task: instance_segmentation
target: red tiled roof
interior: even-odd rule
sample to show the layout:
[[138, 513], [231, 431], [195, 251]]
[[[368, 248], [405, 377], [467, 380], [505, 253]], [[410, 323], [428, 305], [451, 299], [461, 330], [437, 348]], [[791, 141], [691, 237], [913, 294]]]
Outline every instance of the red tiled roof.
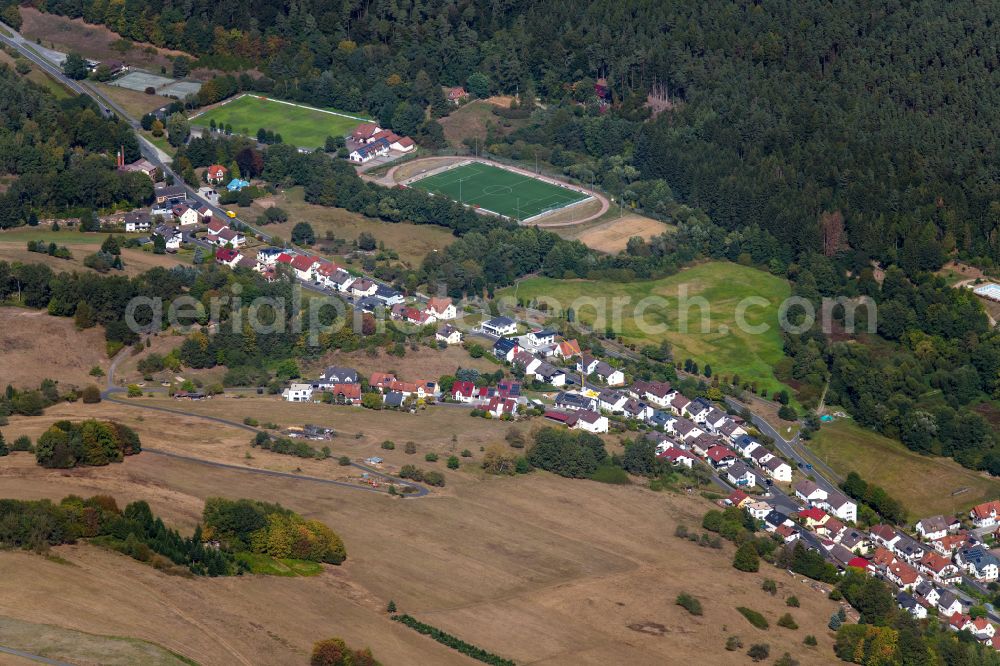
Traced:
[[728, 457], [736, 457], [735, 453], [727, 447], [719, 445], [714, 445], [706, 451], [706, 456], [713, 460], [714, 462], [718, 462]]
[[846, 566], [851, 567], [865, 569], [869, 566], [869, 562], [865, 558], [858, 556], [860, 557], [855, 557], [848, 562]]
[[971, 510], [973, 514], [975, 514], [976, 518], [982, 519], [994, 514], [1000, 514], [1000, 500], [995, 500], [977, 505]]
[[329, 391], [335, 396], [341, 395], [342, 394], [345, 399], [361, 399], [361, 386], [357, 383], [351, 383], [347, 384], [334, 384]]
[[317, 260], [312, 257], [304, 255], [296, 255], [291, 261], [292, 267], [300, 271], [307, 271]]
[[427, 309], [436, 313], [443, 313], [452, 303], [452, 299], [445, 297], [431, 297], [427, 303]]
[[466, 396], [471, 396], [475, 390], [475, 386], [473, 382], [469, 381], [456, 381], [453, 385], [452, 392], [453, 396], [459, 393]]
[[290, 254], [284, 253], [279, 254], [277, 258], [276, 257], [276, 262], [280, 263], [291, 264], [292, 262], [292, 257]]
[[801, 517], [809, 519], [818, 522], [822, 521], [827, 515], [823, 510], [815, 507], [799, 511], [797, 515]]
[[224, 248], [217, 250], [215, 256], [217, 261], [228, 262], [226, 263], [233, 261], [240, 254], [237, 250], [229, 248]]

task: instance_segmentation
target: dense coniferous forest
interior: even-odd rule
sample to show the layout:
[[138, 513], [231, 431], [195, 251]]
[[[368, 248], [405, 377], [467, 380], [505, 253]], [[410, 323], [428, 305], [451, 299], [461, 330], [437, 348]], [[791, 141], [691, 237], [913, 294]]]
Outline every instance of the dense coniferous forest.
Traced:
[[25, 224], [33, 214], [63, 214], [117, 206], [130, 207], [150, 201], [152, 197], [152, 183], [144, 174], [119, 172], [115, 167], [115, 153], [124, 146], [126, 159], [132, 161], [139, 158], [138, 140], [127, 123], [103, 118], [97, 105], [84, 95], [57, 102], [50, 94], [21, 77], [5, 65], [0, 65], [0, 168], [0, 175], [18, 176], [0, 196], [0, 229]]
[[825, 238], [821, 215], [839, 210], [845, 223], [843, 240], [875, 257], [894, 261], [907, 243], [931, 238], [940, 245], [1000, 260], [1000, 184], [996, 179], [997, 127], [1000, 99], [997, 36], [989, 2], [854, 2], [695, 3], [642, 0], [579, 2], [568, 0], [423, 0], [252, 2], [217, 3], [105, 2], [98, 0], [50, 0], [38, 4], [44, 10], [107, 25], [129, 38], [218, 58], [234, 58], [262, 65], [276, 94], [372, 112], [383, 121], [403, 104], [440, 102], [434, 84], [463, 85], [471, 78], [488, 92], [536, 91], [545, 100], [557, 100], [587, 91], [596, 77], [606, 77], [613, 97], [641, 117], [637, 103], [655, 86], [662, 86], [670, 108], [648, 125], [624, 123], [610, 134], [645, 179], [664, 178], [678, 198], [704, 209], [719, 224], [728, 228], [758, 223], [797, 250], [819, 250]]

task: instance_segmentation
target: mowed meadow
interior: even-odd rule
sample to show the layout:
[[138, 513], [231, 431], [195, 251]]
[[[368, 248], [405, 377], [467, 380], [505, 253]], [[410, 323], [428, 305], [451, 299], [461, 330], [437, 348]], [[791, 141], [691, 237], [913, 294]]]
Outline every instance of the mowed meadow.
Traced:
[[[517, 286], [503, 290], [499, 295], [528, 303], [535, 301], [557, 307], [564, 317], [567, 308], [572, 307], [577, 320], [599, 331], [611, 326], [618, 330], [624, 341], [638, 345], [658, 345], [664, 339], [673, 344], [675, 360], [691, 358], [702, 367], [709, 363], [716, 374], [737, 375], [771, 391], [785, 386], [775, 377], [773, 368], [784, 356], [778, 318], [779, 306], [790, 294], [790, 285], [786, 280], [756, 269], [733, 263], [716, 261], [699, 264], [663, 279], [623, 283], [605, 280], [565, 280], [546, 278], [531, 278], [520, 281]], [[739, 312], [740, 303], [751, 297], [764, 299]], [[766, 325], [766, 330], [756, 333], [744, 329]], [[680, 305], [688, 305], [686, 326]], [[738, 326], [739, 313], [747, 326]], [[659, 300], [644, 303], [651, 296]]]
[[824, 423], [820, 430], [808, 443], [808, 447], [837, 473], [843, 476], [854, 470], [867, 481], [880, 486], [905, 506], [910, 520], [936, 514], [960, 514], [974, 505], [995, 499], [1000, 493], [1000, 481], [983, 473], [963, 467], [949, 458], [921, 455], [906, 448], [902, 443], [861, 427], [850, 419], [839, 419], [831, 423]]

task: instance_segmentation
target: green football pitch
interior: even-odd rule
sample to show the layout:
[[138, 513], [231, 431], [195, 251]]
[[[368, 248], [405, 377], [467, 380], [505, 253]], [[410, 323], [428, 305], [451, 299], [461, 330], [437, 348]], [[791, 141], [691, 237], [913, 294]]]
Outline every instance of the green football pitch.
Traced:
[[518, 220], [524, 220], [548, 211], [561, 208], [589, 198], [587, 194], [498, 167], [476, 162], [458, 166], [411, 182], [409, 186], [444, 196], [470, 206]]
[[193, 118], [192, 122], [197, 125], [208, 127], [213, 119], [219, 125], [231, 125], [235, 133], [253, 136], [262, 128], [281, 134], [284, 143], [305, 148], [323, 147], [327, 136], [345, 136], [366, 119], [362, 116], [331, 110], [327, 110], [271, 99], [263, 99], [254, 95], [243, 95]]

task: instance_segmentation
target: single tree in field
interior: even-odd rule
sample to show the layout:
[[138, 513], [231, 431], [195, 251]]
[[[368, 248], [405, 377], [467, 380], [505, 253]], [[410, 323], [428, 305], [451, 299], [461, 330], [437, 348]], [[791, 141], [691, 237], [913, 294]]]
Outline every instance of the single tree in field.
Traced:
[[759, 569], [759, 556], [757, 551], [752, 542], [744, 542], [738, 549], [734, 557], [733, 566], [740, 571], [751, 572], [757, 572]]

